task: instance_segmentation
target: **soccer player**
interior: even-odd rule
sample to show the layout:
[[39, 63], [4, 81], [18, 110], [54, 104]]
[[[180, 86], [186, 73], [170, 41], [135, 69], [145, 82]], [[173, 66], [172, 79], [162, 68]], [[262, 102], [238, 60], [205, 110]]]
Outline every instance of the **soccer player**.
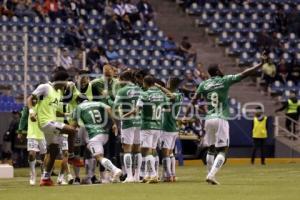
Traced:
[[[62, 95], [61, 91], [63, 91], [66, 85], [66, 81], [69, 77], [67, 72], [64, 70], [56, 70], [53, 74], [52, 81], [44, 84], [39, 85], [27, 99], [27, 103], [29, 110], [30, 120], [34, 122], [38, 121], [40, 128], [45, 135], [46, 140], [48, 147], [48, 152], [49, 156], [45, 163], [45, 168], [41, 179], [40, 186], [52, 186], [53, 182], [50, 176], [54, 165], [55, 159], [59, 152], [59, 141], [58, 134], [64, 134], [73, 135], [77, 132], [73, 127], [57, 121], [56, 113], [57, 113], [58, 104], [61, 99]], [[33, 104], [34, 101], [37, 101], [37, 109], [35, 112]]]
[[[38, 151], [42, 159], [43, 158], [47, 151], [47, 147], [44, 135], [42, 131], [40, 129], [37, 122], [34, 122], [30, 120], [29, 115], [29, 110], [27, 106], [25, 106], [22, 111], [19, 126], [18, 132], [19, 132], [18, 138], [22, 139], [23, 135], [27, 134], [27, 143], [28, 159], [30, 170], [30, 175], [29, 184], [31, 185], [35, 185], [36, 183], [36, 172], [35, 168], [36, 162], [36, 155]], [[35, 112], [37, 108], [35, 105], [33, 109]]]
[[166, 94], [168, 98], [167, 97], [168, 102], [167, 107], [163, 112], [162, 131], [161, 139], [163, 159], [162, 160], [164, 171], [164, 175], [163, 180], [166, 182], [175, 182], [175, 158], [173, 152], [175, 145], [176, 140], [178, 136], [178, 128], [176, 120], [180, 110], [181, 103], [183, 98], [181, 94], [179, 93], [177, 89], [180, 83], [179, 79], [175, 77], [171, 77], [167, 84], [168, 89], [165, 88], [158, 84], [155, 85], [162, 90]]
[[162, 109], [166, 101], [166, 97], [164, 93], [160, 89], [155, 86], [155, 80], [153, 76], [147, 75], [144, 79], [143, 83], [145, 90], [140, 96], [137, 102], [137, 108], [129, 112], [122, 117], [124, 118], [130, 116], [137, 113], [141, 110], [141, 116], [142, 120], [141, 131], [140, 138], [141, 136], [141, 147], [142, 155], [145, 159], [146, 166], [145, 174], [146, 172], [143, 182], [148, 183], [157, 183], [158, 181], [157, 173], [155, 169], [155, 160], [152, 149], [156, 149], [159, 137], [160, 137], [161, 129]]
[[[121, 141], [124, 153], [123, 160], [126, 173], [127, 177], [124, 183], [139, 182], [140, 180], [140, 170], [142, 162], [142, 156], [140, 152], [140, 132], [141, 120], [139, 114], [121, 119]], [[122, 116], [133, 109], [136, 105], [136, 103], [142, 91], [140, 87], [134, 84], [133, 83], [133, 76], [132, 71], [128, 70], [120, 74], [120, 80], [123, 84], [127, 84], [119, 90], [116, 97], [114, 104], [115, 108], [119, 108], [119, 115]], [[134, 177], [133, 174], [133, 165], [134, 167]]]
[[[218, 185], [219, 184], [216, 179], [215, 176], [222, 166], [225, 160], [225, 156], [229, 146], [229, 125], [227, 120], [229, 116], [228, 93], [230, 86], [240, 81], [244, 78], [248, 76], [257, 70], [262, 67], [262, 62], [238, 74], [234, 75], [224, 75], [218, 65], [213, 65], [209, 66], [208, 71], [210, 78], [199, 85], [193, 98], [191, 102], [194, 105], [199, 97], [204, 98], [207, 102], [207, 110], [205, 118], [206, 119], [205, 124], [206, 135], [205, 136], [209, 146], [209, 149], [207, 155], [207, 164], [208, 174], [206, 178], [207, 182], [214, 185]], [[191, 107], [188, 108], [186, 115], [190, 113]]]
[[[114, 165], [113, 165], [111, 161], [103, 156], [104, 152], [103, 146], [107, 143], [109, 135], [105, 127], [109, 120], [112, 119], [111, 107], [101, 102], [93, 102], [85, 101], [80, 103], [73, 114], [72, 121], [72, 126], [77, 127], [85, 127], [87, 131], [88, 142], [87, 146], [97, 161], [98, 162], [109, 171], [112, 172], [112, 182], [118, 182], [119, 178], [122, 174], [122, 171]], [[113, 131], [118, 131], [115, 122], [113, 126]], [[92, 178], [91, 176], [88, 178]]]

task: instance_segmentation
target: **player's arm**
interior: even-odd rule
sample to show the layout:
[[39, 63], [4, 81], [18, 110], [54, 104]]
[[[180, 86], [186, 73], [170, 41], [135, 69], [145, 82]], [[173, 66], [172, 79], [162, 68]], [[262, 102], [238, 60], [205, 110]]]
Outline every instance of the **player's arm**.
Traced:
[[112, 130], [115, 134], [116, 136], [118, 132], [116, 131], [118, 131], [117, 127], [117, 123], [113, 114], [112, 110], [110, 106], [107, 106], [105, 109], [108, 114], [109, 118], [111, 119], [113, 123], [112, 128]]
[[275, 111], [276, 113], [284, 110], [288, 107], [288, 102], [284, 102], [282, 105], [282, 107], [281, 107]]
[[263, 54], [261, 57], [261, 62], [257, 64], [250, 68], [249, 68], [238, 74], [236, 75], [238, 76], [242, 79], [247, 77], [251, 75], [256, 71], [262, 67], [266, 60], [266, 57], [264, 53]]
[[164, 87], [156, 83], [155, 84], [156, 88], [157, 87], [163, 92], [171, 99], [175, 99], [175, 95], [170, 91]]

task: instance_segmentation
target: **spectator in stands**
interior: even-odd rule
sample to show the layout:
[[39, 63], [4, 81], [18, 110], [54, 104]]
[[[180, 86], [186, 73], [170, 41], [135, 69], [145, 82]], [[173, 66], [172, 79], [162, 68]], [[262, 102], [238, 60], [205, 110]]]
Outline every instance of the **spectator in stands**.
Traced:
[[287, 81], [292, 79], [290, 69], [288, 69], [286, 62], [285, 64], [285, 59], [282, 58], [279, 63], [277, 70], [277, 78], [281, 83], [285, 84]]
[[131, 0], [125, 0], [125, 7], [124, 5], [126, 16], [127, 14], [129, 18], [131, 23], [134, 23], [138, 20], [140, 20], [139, 10], [138, 10], [137, 6], [132, 3], [131, 4]]
[[262, 32], [257, 35], [257, 43], [261, 49], [262, 50], [269, 50], [269, 49], [272, 45], [272, 38], [268, 35], [269, 34], [265, 31]]
[[165, 54], [168, 58], [173, 59], [183, 59], [178, 53], [178, 48], [175, 41], [174, 40], [172, 36], [168, 36], [166, 40], [164, 40], [162, 45], [165, 50]]
[[21, 0], [19, 0], [17, 3], [16, 7], [15, 8], [15, 15], [20, 16], [25, 16], [34, 17], [35, 15], [35, 14], [31, 7], [32, 5], [31, 6], [31, 1]]
[[99, 70], [102, 71], [102, 67], [106, 64], [108, 64], [108, 60], [105, 54], [105, 53], [104, 49], [100, 46], [96, 46], [96, 45], [91, 48], [92, 49], [88, 52], [87, 57], [87, 65], [90, 71], [94, 71], [97, 67], [101, 69]]
[[117, 19], [117, 15], [114, 14], [111, 18], [106, 24], [103, 29], [103, 34], [105, 41], [108, 41], [110, 39], [116, 39], [120, 38], [121, 29], [121, 25], [119, 21]]
[[205, 71], [202, 63], [198, 63], [194, 71], [195, 79], [195, 80], [199, 86], [200, 83], [208, 78], [206, 73]]
[[197, 61], [196, 60], [196, 51], [192, 48], [192, 44], [190, 42], [188, 37], [186, 36], [183, 37], [178, 50], [179, 50], [180, 55], [181, 55], [185, 58], [189, 60]]
[[105, 17], [109, 19], [114, 15], [114, 11], [112, 6], [112, 2], [110, 1], [109, 0], [105, 6], [104, 11], [104, 15], [107, 16]]
[[181, 84], [180, 88], [182, 92], [183, 92], [186, 97], [190, 98], [192, 94], [193, 93], [195, 92], [198, 85], [194, 77], [192, 72], [191, 71], [187, 71], [185, 77], [185, 78]]
[[276, 72], [276, 68], [274, 63], [272, 62], [271, 58], [266, 58], [268, 59], [266, 63], [264, 64], [263, 64], [262, 68], [263, 78], [266, 84], [266, 89], [268, 88], [270, 84], [272, 84], [275, 80]]
[[267, 125], [268, 117], [264, 115], [264, 114], [261, 107], [259, 106], [257, 107], [256, 108], [256, 112], [253, 120], [252, 131], [253, 145], [253, 149], [251, 159], [251, 164], [254, 164], [255, 162], [256, 152], [258, 148], [260, 149], [261, 153], [261, 164], [264, 165], [265, 165], [265, 154], [264, 152], [266, 140], [268, 136], [268, 130]]
[[287, 15], [285, 13], [283, 8], [282, 7], [278, 9], [276, 14], [275, 17], [275, 24], [278, 32], [283, 33], [283, 34], [287, 33]]
[[46, 14], [45, 14], [42, 3], [39, 1], [35, 1], [33, 6], [33, 10], [40, 18], [44, 18]]
[[113, 49], [113, 46], [112, 45], [108, 45], [108, 47], [105, 53], [106, 53], [106, 56], [107, 58], [110, 62], [113, 61], [117, 60], [119, 57], [119, 55], [117, 51]]
[[86, 43], [86, 38], [87, 40], [88, 36], [84, 23], [80, 23], [78, 27], [78, 29], [76, 33], [77, 33], [76, 35], [79, 40], [80, 40], [81, 44], [81, 45], [79, 46], [84, 47]]
[[46, 15], [47, 13], [49, 17], [53, 20], [58, 16], [58, 1], [56, 0], [45, 0], [44, 5], [44, 11]]
[[69, 50], [67, 48], [63, 48], [61, 54], [59, 64], [60, 62], [60, 65], [66, 69], [69, 69], [74, 66], [73, 65], [72, 59], [69, 54]]
[[123, 1], [121, 0], [115, 0], [115, 2], [112, 7], [115, 15], [117, 15], [120, 20], [123, 16], [124, 16], [126, 12], [125, 9], [125, 5]]
[[131, 23], [128, 15], [125, 15], [123, 18], [121, 25], [122, 31], [122, 33], [123, 37], [129, 40], [138, 39], [140, 35], [140, 33], [136, 30], [134, 30]]
[[151, 4], [150, 4], [148, 0], [140, 0], [137, 5], [137, 7], [139, 11], [141, 19], [143, 19], [145, 21], [149, 21], [153, 19], [154, 17], [154, 11]]
[[70, 26], [67, 30], [64, 35], [63, 41], [64, 45], [70, 47], [71, 49], [78, 48], [81, 46], [80, 40], [77, 38], [77, 34], [76, 27], [74, 26]]
[[[287, 101], [288, 102], [284, 102], [281, 108], [280, 108], [275, 111], [276, 113], [281, 111], [285, 110], [285, 114], [287, 118], [285, 123], [286, 129], [294, 134], [299, 133], [298, 127], [296, 125], [295, 121], [298, 122], [300, 113], [300, 100], [298, 100], [296, 91], [292, 91], [290, 94], [290, 96]], [[291, 137], [291, 139], [296, 139], [295, 137]]]

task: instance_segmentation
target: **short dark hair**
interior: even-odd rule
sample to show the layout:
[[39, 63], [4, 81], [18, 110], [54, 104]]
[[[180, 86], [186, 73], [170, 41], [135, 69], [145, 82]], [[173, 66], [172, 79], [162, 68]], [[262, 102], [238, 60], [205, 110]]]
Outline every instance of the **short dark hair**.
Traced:
[[220, 71], [219, 68], [220, 67], [216, 64], [211, 64], [213, 65], [209, 65], [208, 70], [209, 75], [212, 76], [217, 76], [219, 71]]
[[172, 76], [172, 78], [171, 76], [169, 80], [170, 84], [170, 88], [173, 89], [177, 89], [179, 86], [181, 82], [181, 79], [177, 78], [179, 77]]
[[130, 70], [126, 70], [120, 74], [120, 80], [127, 81], [132, 81], [133, 79], [133, 72]]
[[144, 83], [148, 85], [149, 86], [153, 86], [155, 83], [155, 79], [152, 75], [148, 75], [144, 77]]
[[52, 81], [67, 81], [69, 77], [69, 75], [67, 71], [65, 71], [61, 70], [61, 71], [54, 72]]

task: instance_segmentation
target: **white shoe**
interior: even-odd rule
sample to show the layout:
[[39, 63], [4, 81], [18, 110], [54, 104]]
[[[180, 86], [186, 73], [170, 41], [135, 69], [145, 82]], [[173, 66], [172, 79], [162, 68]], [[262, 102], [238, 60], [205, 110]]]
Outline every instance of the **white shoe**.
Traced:
[[133, 178], [126, 178], [125, 181], [121, 182], [124, 183], [133, 183], [137, 181]]
[[57, 178], [57, 184], [62, 185], [63, 185], [63, 182], [65, 182], [64, 178], [64, 174], [59, 174]]
[[220, 185], [220, 183], [214, 178], [216, 177], [210, 176], [208, 175], [206, 178], [206, 182], [213, 185]]
[[69, 185], [72, 185], [74, 181], [74, 179], [72, 175], [70, 174], [68, 174], [67, 177], [67, 181]]
[[32, 187], [33, 186], [36, 184], [36, 178], [35, 174], [32, 174], [30, 177], [29, 183]]
[[122, 170], [118, 169], [116, 169], [114, 173], [113, 171], [112, 182], [115, 183], [120, 182], [120, 177], [122, 174]]

